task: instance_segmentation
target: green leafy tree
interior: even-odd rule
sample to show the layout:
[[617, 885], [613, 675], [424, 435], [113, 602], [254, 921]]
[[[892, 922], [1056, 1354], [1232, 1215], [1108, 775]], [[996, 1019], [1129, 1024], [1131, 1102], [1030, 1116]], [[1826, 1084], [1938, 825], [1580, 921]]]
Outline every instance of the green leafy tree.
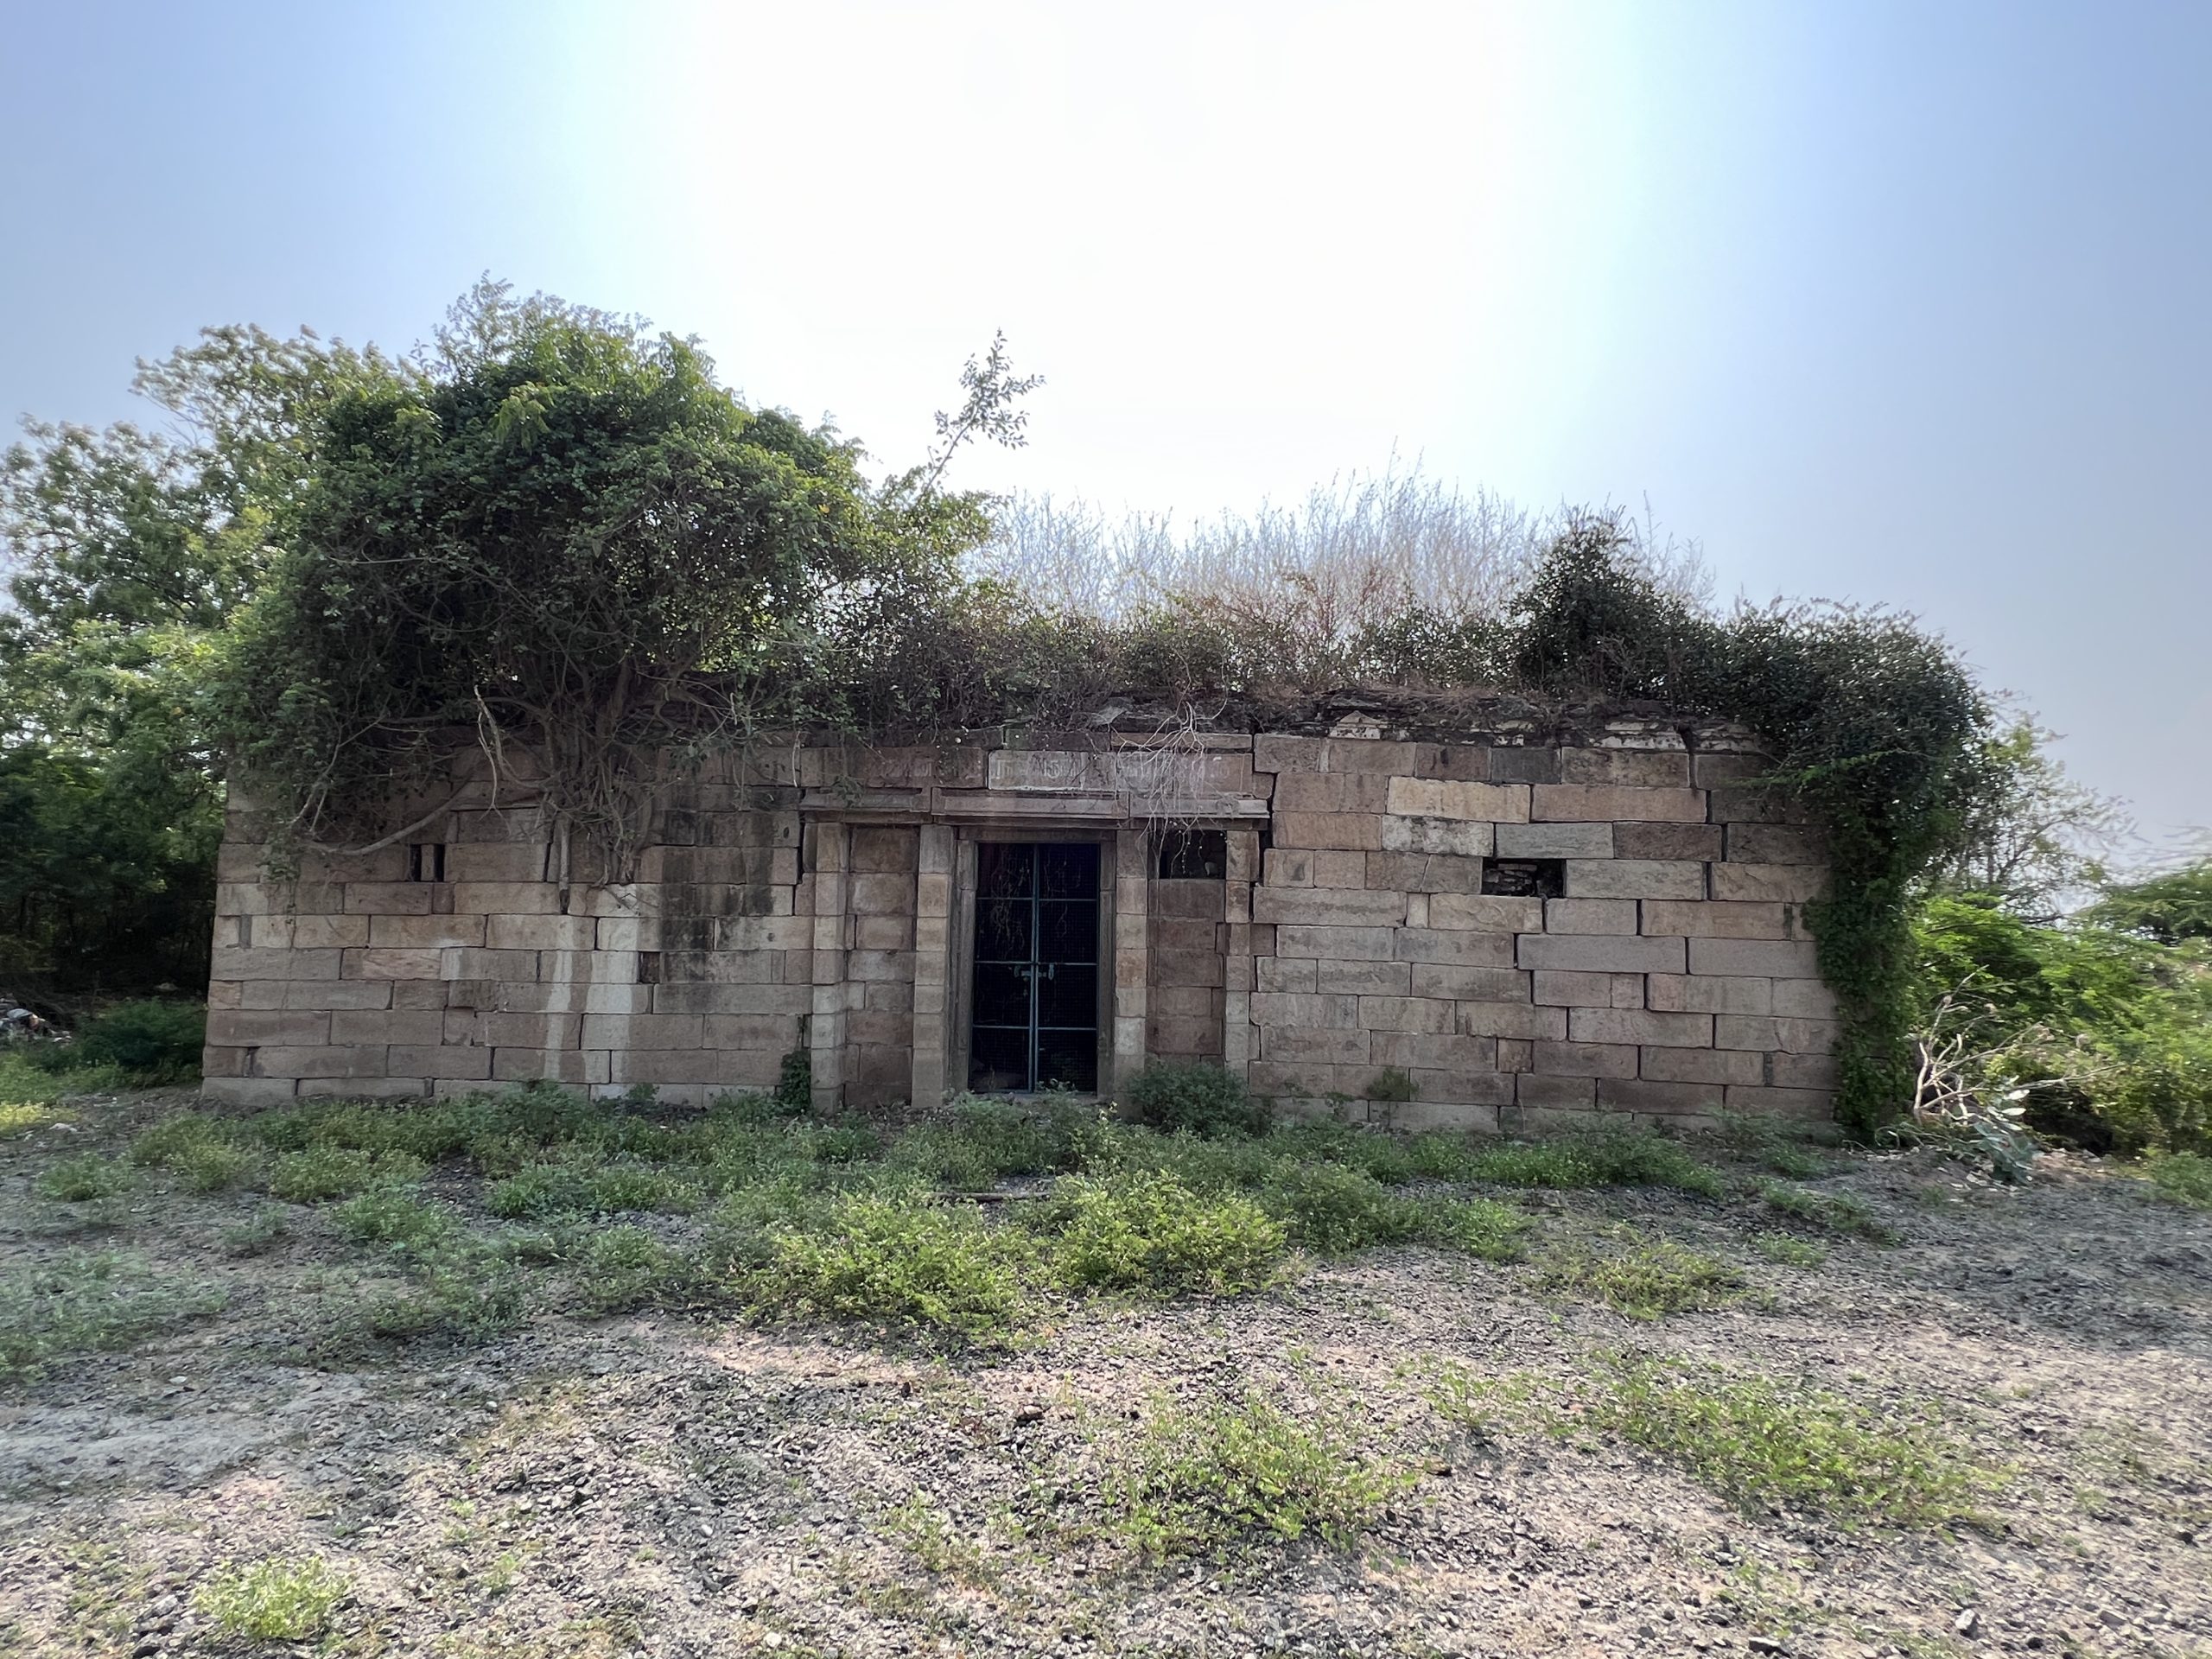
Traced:
[[287, 340], [255, 329], [221, 329], [159, 362], [141, 365], [134, 387], [167, 416], [168, 430], [27, 423], [25, 439], [0, 457], [0, 537], [10, 602], [0, 620], [0, 798], [10, 839], [0, 853], [0, 960], [13, 978], [130, 986], [198, 981], [207, 950], [220, 813], [221, 762], [198, 709], [212, 642], [257, 583], [308, 463], [314, 413], [343, 385], [388, 365], [305, 334]]

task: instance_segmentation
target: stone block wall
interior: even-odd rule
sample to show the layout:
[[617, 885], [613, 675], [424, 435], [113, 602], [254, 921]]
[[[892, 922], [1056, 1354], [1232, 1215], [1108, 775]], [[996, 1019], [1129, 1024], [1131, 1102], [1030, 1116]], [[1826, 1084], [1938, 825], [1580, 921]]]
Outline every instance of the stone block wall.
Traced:
[[1701, 1121], [1724, 1111], [1825, 1121], [1833, 1111], [1834, 1001], [1821, 981], [1802, 909], [1827, 880], [1820, 837], [1789, 804], [1743, 787], [1763, 763], [1738, 748], [1693, 753], [1675, 733], [1656, 728], [1587, 746], [1396, 741], [1369, 737], [1255, 737], [1255, 766], [1274, 777], [1273, 837], [1255, 888], [1250, 1087], [1300, 1111], [1345, 1110], [1405, 1125], [1529, 1128], [1598, 1114]]
[[[1753, 785], [1764, 766], [1750, 733], [1663, 717], [1535, 717], [1520, 704], [1440, 736], [1353, 715], [1301, 734], [1211, 734], [1167, 765], [1141, 731], [876, 750], [789, 747], [667, 795], [629, 880], [609, 886], [580, 851], [565, 882], [542, 814], [493, 805], [480, 787], [396, 844], [355, 856], [312, 856], [286, 880], [264, 870], [265, 825], [249, 804], [234, 807], [221, 862], [206, 1067], [210, 1096], [259, 1103], [304, 1095], [416, 1096], [545, 1077], [609, 1094], [646, 1084], [677, 1103], [773, 1084], [794, 1051], [809, 1058], [817, 1103], [869, 1109], [941, 1098], [962, 1080], [965, 889], [976, 841], [1074, 835], [1103, 846], [1102, 1077], [1109, 1091], [1147, 1058], [1219, 1059], [1286, 1109], [1421, 1126], [1528, 1128], [1604, 1113], [1690, 1123], [1725, 1111], [1818, 1121], [1832, 1115], [1836, 1023], [1804, 914], [1827, 880], [1821, 834], [1793, 804]], [[1175, 822], [1219, 834], [1217, 875], [1166, 875], [1146, 851], [1163, 802]]]

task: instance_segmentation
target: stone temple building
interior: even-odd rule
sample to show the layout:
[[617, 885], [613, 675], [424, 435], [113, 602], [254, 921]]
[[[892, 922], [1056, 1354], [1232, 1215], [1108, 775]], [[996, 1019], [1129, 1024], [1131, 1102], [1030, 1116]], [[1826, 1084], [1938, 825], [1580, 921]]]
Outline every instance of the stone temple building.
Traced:
[[204, 1087], [215, 1098], [264, 1104], [299, 1096], [410, 1096], [547, 1077], [609, 1095], [647, 1084], [675, 1103], [775, 1085], [794, 1052], [805, 1055], [819, 1107], [931, 1106], [963, 1091], [1115, 1093], [1151, 1059], [1216, 1060], [1286, 1111], [1421, 1127], [1525, 1129], [1604, 1113], [1692, 1124], [1725, 1111], [1819, 1122], [1832, 1116], [1836, 1024], [1804, 915], [1827, 880], [1821, 835], [1800, 809], [1754, 782], [1767, 767], [1751, 733], [1646, 709], [1560, 711], [1495, 697], [1459, 701], [1446, 721], [1339, 703], [1261, 732], [1191, 730], [1109, 709], [1076, 734], [995, 730], [930, 747], [757, 747], [659, 797], [630, 880], [563, 880], [545, 814], [478, 781], [409, 837], [360, 855], [309, 855], [289, 880], [265, 874], [266, 815], [235, 801], [223, 853]]

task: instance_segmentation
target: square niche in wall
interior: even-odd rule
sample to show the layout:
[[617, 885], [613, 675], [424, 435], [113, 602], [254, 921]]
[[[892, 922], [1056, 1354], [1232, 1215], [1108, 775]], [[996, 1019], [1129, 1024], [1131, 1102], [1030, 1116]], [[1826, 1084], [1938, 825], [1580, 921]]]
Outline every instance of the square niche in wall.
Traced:
[[1160, 833], [1154, 876], [1161, 880], [1181, 879], [1224, 880], [1226, 876], [1226, 836], [1224, 830], [1171, 828]]
[[1564, 861], [1557, 859], [1532, 859], [1506, 860], [1495, 859], [1484, 861], [1480, 887], [1484, 895], [1544, 898], [1561, 897], [1564, 890]]

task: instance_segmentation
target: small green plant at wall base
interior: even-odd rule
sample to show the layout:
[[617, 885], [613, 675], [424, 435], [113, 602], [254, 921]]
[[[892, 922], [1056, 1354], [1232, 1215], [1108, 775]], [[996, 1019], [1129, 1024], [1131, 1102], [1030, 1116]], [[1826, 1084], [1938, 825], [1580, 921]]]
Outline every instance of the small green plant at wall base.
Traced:
[[1120, 1534], [1142, 1554], [1154, 1560], [1204, 1554], [1246, 1541], [1293, 1541], [1309, 1536], [1347, 1548], [1416, 1478], [1411, 1467], [1371, 1452], [1371, 1427], [1338, 1402], [1324, 1402], [1313, 1411], [1295, 1413], [1254, 1391], [1236, 1401], [1190, 1406], [1158, 1399], [1140, 1429], [1126, 1441], [1109, 1448], [1105, 1491]]
[[1255, 1134], [1266, 1128], [1270, 1116], [1268, 1108], [1248, 1095], [1243, 1079], [1218, 1065], [1203, 1062], [1154, 1061], [1146, 1067], [1129, 1087], [1126, 1103], [1136, 1122], [1166, 1133], [1183, 1131], [1203, 1136]]
[[1250, 1198], [1232, 1192], [1195, 1193], [1171, 1175], [1133, 1172], [1101, 1178], [1065, 1177], [1052, 1189], [1052, 1214], [1044, 1220], [1052, 1277], [1065, 1288], [1181, 1291], [1226, 1296], [1262, 1289], [1274, 1281], [1286, 1243], [1285, 1228]]
[[1372, 1101], [1384, 1103], [1408, 1103], [1418, 1097], [1418, 1085], [1409, 1072], [1399, 1067], [1387, 1067], [1377, 1072], [1369, 1084], [1366, 1097]]
[[194, 1595], [194, 1608], [225, 1635], [262, 1642], [305, 1642], [327, 1630], [333, 1613], [351, 1592], [351, 1581], [316, 1556], [296, 1559], [275, 1559], [218, 1571]]
[[810, 1050], [796, 1047], [784, 1055], [772, 1098], [777, 1109], [785, 1116], [804, 1116], [812, 1109], [812, 1067]]
[[84, 1154], [58, 1162], [40, 1174], [34, 1185], [40, 1196], [67, 1203], [85, 1203], [115, 1196], [130, 1188], [133, 1173], [128, 1164], [92, 1154]]

